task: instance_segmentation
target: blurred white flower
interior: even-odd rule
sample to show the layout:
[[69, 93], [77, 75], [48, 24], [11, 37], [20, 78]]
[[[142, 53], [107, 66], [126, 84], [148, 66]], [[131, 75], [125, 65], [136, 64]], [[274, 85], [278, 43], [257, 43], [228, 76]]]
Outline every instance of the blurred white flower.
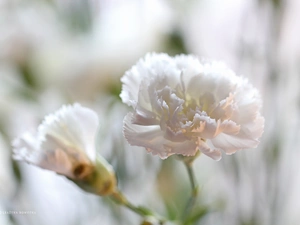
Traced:
[[32, 134], [28, 132], [24, 133], [21, 137], [13, 141], [14, 153], [14, 159], [19, 160], [23, 160], [29, 163], [36, 165], [45, 169], [52, 170], [56, 172], [67, 176], [71, 178], [76, 178], [72, 170], [77, 163], [88, 164], [95, 160], [95, 152], [93, 146], [93, 139], [96, 133], [99, 121], [96, 114], [91, 110], [84, 108], [77, 104], [73, 106], [64, 106], [54, 114], [47, 116], [41, 125], [39, 126], [37, 134]]
[[164, 159], [173, 154], [181, 154], [187, 156], [195, 155], [198, 150], [216, 160], [221, 158], [221, 149], [228, 154], [232, 154], [241, 149], [256, 147], [259, 143], [258, 138], [262, 135], [264, 124], [264, 118], [260, 115], [261, 101], [258, 91], [244, 79], [237, 76], [221, 62], [200, 62], [196, 57], [189, 55], [180, 55], [173, 58], [165, 54], [158, 54], [152, 53], [145, 56], [122, 77], [123, 86], [121, 96], [123, 102], [134, 108], [134, 113], [128, 113], [124, 120], [124, 135], [130, 144], [145, 147], [147, 151]]
[[85, 190], [102, 195], [109, 194], [114, 190], [115, 184], [115, 176], [112, 168], [104, 159], [99, 156], [96, 157], [95, 142], [95, 138], [99, 124], [97, 114], [93, 111], [78, 104], [70, 106], [64, 106], [59, 110], [53, 114], [46, 117], [43, 122], [38, 128], [38, 132], [34, 134], [27, 132], [13, 141], [14, 160], [22, 160], [48, 170], [56, 171], [56, 173], [64, 175], [72, 180], [78, 185]]

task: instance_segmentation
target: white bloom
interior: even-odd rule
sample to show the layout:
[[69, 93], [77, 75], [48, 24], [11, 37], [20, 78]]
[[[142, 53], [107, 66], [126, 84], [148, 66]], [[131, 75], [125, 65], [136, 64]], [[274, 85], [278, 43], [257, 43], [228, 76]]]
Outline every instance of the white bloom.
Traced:
[[94, 111], [83, 107], [78, 104], [74, 104], [73, 106], [64, 106], [59, 110], [53, 114], [47, 116], [38, 128], [38, 131], [35, 135], [28, 132], [23, 134], [20, 138], [15, 139], [13, 142], [14, 153], [13, 157], [17, 160], [22, 160], [45, 169], [51, 170], [69, 177], [72, 178], [76, 178], [72, 170], [78, 165], [90, 165], [96, 160], [96, 154], [94, 146], [94, 140], [98, 127], [99, 123], [97, 115]]
[[196, 57], [189, 55], [182, 55], [171, 57], [166, 54], [159, 54], [153, 53], [147, 55], [128, 71], [124, 75], [121, 80], [123, 84], [121, 96], [123, 102], [134, 108], [134, 113], [128, 113], [124, 120], [124, 135], [130, 144], [145, 147], [147, 151], [164, 158], [174, 154], [181, 154], [187, 156], [195, 155], [198, 150], [216, 160], [221, 158], [221, 149], [228, 154], [232, 154], [241, 149], [256, 147], [259, 143], [258, 138], [262, 135], [264, 124], [264, 118], [260, 115], [261, 101], [258, 91], [249, 84], [247, 80], [237, 76], [222, 63], [218, 62], [201, 62]]
[[95, 143], [95, 138], [99, 124], [97, 114], [93, 111], [78, 104], [70, 106], [64, 106], [59, 110], [53, 114], [46, 117], [41, 125], [39, 126], [36, 134], [26, 133], [13, 141], [14, 160], [21, 160], [48, 170], [56, 171], [56, 173], [64, 175], [72, 180], [84, 190], [101, 195], [111, 194], [114, 190], [116, 183], [115, 175], [111, 166], [100, 156], [96, 156]]

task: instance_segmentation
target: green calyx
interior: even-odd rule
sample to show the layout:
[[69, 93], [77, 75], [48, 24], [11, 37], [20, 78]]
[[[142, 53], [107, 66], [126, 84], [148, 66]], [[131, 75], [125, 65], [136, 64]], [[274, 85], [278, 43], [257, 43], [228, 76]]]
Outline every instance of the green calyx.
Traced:
[[73, 171], [74, 175], [77, 178], [71, 180], [77, 185], [81, 188], [86, 191], [97, 195], [104, 196], [111, 195], [115, 191], [117, 182], [116, 177], [114, 171], [112, 167], [105, 159], [100, 156], [97, 156], [96, 162], [93, 166], [89, 165], [81, 164], [76, 166]]

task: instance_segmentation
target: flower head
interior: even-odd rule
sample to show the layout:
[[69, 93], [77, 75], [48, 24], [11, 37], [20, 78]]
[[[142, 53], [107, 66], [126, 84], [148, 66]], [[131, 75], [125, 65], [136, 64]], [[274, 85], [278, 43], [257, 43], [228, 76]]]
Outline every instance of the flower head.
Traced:
[[259, 143], [258, 138], [262, 135], [264, 124], [264, 118], [260, 115], [261, 99], [258, 92], [247, 80], [237, 76], [221, 62], [203, 62], [190, 55], [180, 55], [173, 57], [163, 54], [149, 53], [121, 77], [123, 84], [120, 96], [125, 104], [133, 107], [134, 111], [127, 114], [124, 120], [124, 135], [130, 144], [145, 147], [147, 151], [164, 159], [173, 154], [180, 154], [186, 156], [194, 156], [198, 150], [216, 160], [221, 158], [221, 149], [227, 154], [232, 154], [241, 149], [256, 147]]
[[13, 141], [13, 159], [18, 160], [25, 161], [29, 163], [45, 169], [54, 171], [57, 173], [65, 176], [73, 181], [83, 188], [101, 195], [106, 195], [113, 191], [115, 184], [115, 176], [112, 167], [100, 156], [96, 156], [96, 152], [94, 147], [95, 137], [99, 124], [97, 114], [93, 111], [78, 104], [70, 106], [64, 106], [53, 114], [47, 116], [39, 127], [37, 133], [33, 134], [28, 132]]

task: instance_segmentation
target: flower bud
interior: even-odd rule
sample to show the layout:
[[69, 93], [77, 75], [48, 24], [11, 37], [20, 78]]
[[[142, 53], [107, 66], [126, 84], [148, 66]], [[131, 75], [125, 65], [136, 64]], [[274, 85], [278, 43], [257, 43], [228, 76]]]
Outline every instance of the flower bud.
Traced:
[[21, 136], [13, 141], [13, 158], [16, 160], [24, 161], [42, 168], [53, 171], [66, 177], [88, 192], [100, 195], [109, 195], [115, 190], [116, 180], [112, 166], [104, 159], [100, 156], [97, 156], [94, 144], [99, 124], [97, 114], [93, 111], [78, 104], [70, 106], [64, 106], [53, 114], [47, 116], [39, 127], [35, 134], [29, 133], [25, 133]]

